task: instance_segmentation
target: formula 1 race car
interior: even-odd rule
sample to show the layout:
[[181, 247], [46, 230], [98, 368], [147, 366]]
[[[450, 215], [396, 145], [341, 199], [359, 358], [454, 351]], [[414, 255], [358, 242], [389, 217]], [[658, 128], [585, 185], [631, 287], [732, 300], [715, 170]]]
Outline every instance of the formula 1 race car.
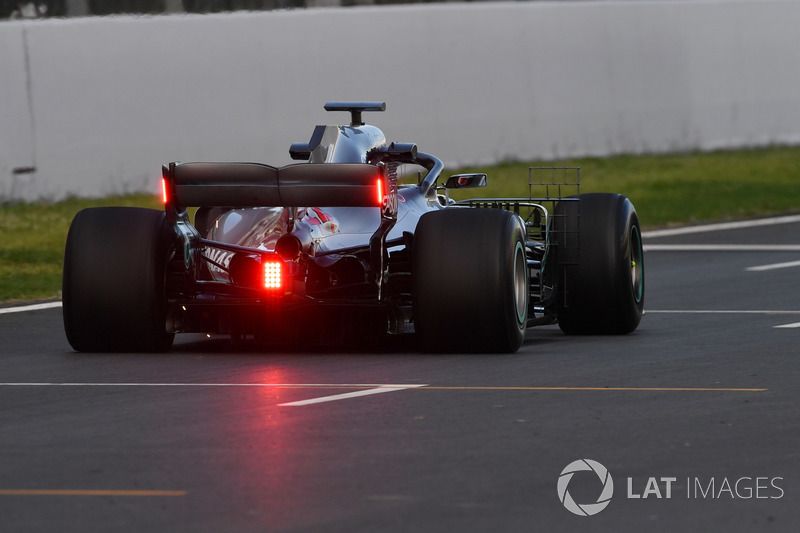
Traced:
[[[602, 193], [562, 195], [565, 185], [579, 186], [579, 169], [530, 169], [528, 198], [450, 199], [450, 190], [485, 186], [486, 174], [456, 174], [439, 186], [443, 163], [410, 143], [387, 142], [381, 129], [362, 123], [362, 113], [386, 110], [382, 102], [331, 102], [324, 109], [351, 113], [349, 126], [316, 126], [309, 142], [291, 144], [290, 156], [303, 162], [280, 167], [254, 163], [171, 163], [163, 168], [164, 211], [123, 207], [89, 208], [76, 214], [66, 241], [63, 276], [63, 317], [68, 342], [78, 351], [164, 351], [172, 345], [175, 333], [196, 332], [231, 335], [232, 339], [271, 343], [355, 343], [385, 339], [387, 335], [415, 333], [422, 351], [514, 352], [521, 346], [528, 326], [557, 323], [567, 334], [626, 334], [638, 327], [644, 308], [644, 264], [640, 227], [634, 205], [622, 195]], [[562, 184], [533, 178], [541, 171], [577, 176]]]

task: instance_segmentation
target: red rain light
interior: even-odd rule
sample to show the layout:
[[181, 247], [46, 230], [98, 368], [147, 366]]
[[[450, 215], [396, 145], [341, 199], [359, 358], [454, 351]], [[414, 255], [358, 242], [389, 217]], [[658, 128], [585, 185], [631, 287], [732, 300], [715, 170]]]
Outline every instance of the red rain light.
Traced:
[[376, 183], [377, 195], [377, 205], [382, 207], [383, 203], [385, 194], [384, 193], [384, 183], [382, 178], [378, 178]]
[[167, 179], [162, 178], [161, 182], [162, 196], [162, 200], [165, 205], [168, 203], [167, 185], [166, 180]]
[[273, 290], [282, 288], [282, 272], [283, 262], [271, 260], [263, 262], [264, 272], [264, 288]]

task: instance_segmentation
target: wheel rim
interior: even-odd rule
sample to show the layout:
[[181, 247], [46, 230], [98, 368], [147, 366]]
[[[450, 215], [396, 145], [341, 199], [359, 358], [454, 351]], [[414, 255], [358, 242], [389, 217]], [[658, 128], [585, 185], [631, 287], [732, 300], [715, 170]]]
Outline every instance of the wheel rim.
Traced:
[[644, 272], [643, 249], [640, 235], [638, 227], [634, 225], [631, 229], [630, 241], [631, 251], [630, 256], [631, 266], [631, 285], [634, 298], [637, 303], [641, 303], [643, 297], [644, 285]]
[[522, 325], [525, 321], [527, 316], [527, 300], [528, 296], [527, 283], [527, 271], [526, 273], [527, 260], [524, 248], [521, 242], [517, 242], [515, 250], [514, 265], [514, 294], [515, 308], [518, 322]]

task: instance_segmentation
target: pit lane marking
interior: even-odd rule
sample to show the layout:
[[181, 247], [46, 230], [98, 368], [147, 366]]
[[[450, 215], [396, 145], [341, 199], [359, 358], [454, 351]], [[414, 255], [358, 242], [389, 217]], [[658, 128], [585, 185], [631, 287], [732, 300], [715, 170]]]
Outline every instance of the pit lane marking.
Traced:
[[772, 270], [776, 269], [796, 267], [800, 266], [800, 261], [793, 261], [789, 262], [777, 263], [757, 266], [749, 267], [744, 270], [756, 272]]
[[50, 489], [39, 490], [25, 489], [0, 489], [0, 496], [112, 496], [135, 497], [174, 497], [187, 495], [187, 491], [183, 490], [72, 490], [68, 489], [64, 490], [58, 489], [54, 490]]
[[363, 396], [396, 391], [405, 390], [412, 388], [426, 387], [428, 385], [420, 384], [418, 385], [405, 385], [401, 386], [391, 385], [382, 385], [374, 388], [339, 394], [279, 404], [277, 405], [282, 407], [293, 406], [302, 406], [346, 399]]
[[61, 301], [56, 302], [50, 302], [37, 304], [27, 305], [12, 307], [0, 308], [0, 314], [6, 314], [39, 310], [54, 308], [63, 306]]
[[9, 382], [0, 383], [0, 387], [240, 387], [253, 387], [289, 389], [293, 388], [300, 389], [363, 389], [352, 392], [336, 394], [280, 404], [277, 406], [301, 406], [340, 400], [388, 392], [400, 391], [415, 388], [427, 387], [427, 384], [287, 384], [265, 383], [93, 383], [87, 382], [81, 383], [77, 382], [69, 383], [42, 382], [18, 383]]
[[507, 391], [609, 391], [656, 392], [708, 391], [717, 392], [761, 392], [769, 390], [765, 388], [698, 387], [665, 387], [557, 386], [442, 386], [423, 384], [288, 384], [266, 383], [64, 383], [8, 382], [0, 383], [0, 387], [171, 387], [258, 387], [294, 389], [363, 389], [357, 391], [281, 404], [281, 406], [320, 403], [329, 399], [342, 399], [393, 391], [414, 389], [422, 390]]
[[652, 238], [674, 236], [725, 230], [744, 229], [755, 227], [800, 222], [800, 215], [790, 215], [758, 219], [748, 220], [691, 226], [646, 231], [642, 232], [642, 238]]
[[427, 387], [427, 384], [291, 384], [269, 383], [148, 383], [122, 382], [118, 383], [66, 382], [0, 382], [0, 386], [15, 387], [45, 387], [49, 386], [56, 387], [255, 387], [278, 388], [304, 388], [351, 389], [369, 389], [382, 388], [403, 389], [421, 387]]
[[688, 310], [655, 310], [647, 309], [646, 314], [754, 314], [777, 315], [800, 315], [800, 310], [716, 310], [710, 309]]
[[712, 252], [800, 252], [800, 245], [796, 244], [692, 244], [643, 244], [644, 252], [661, 251]]
[[[752, 314], [775, 315], [800, 315], [800, 310], [651, 310], [647, 309], [646, 313], [655, 314]], [[800, 322], [796, 322], [782, 325], [773, 326], [773, 328], [780, 329], [800, 328]]]
[[448, 386], [412, 385], [399, 386], [386, 385], [375, 388], [309, 399], [279, 404], [277, 405], [282, 407], [295, 406], [303, 406], [364, 396], [393, 391], [406, 390], [410, 388], [424, 388], [430, 390], [462, 390], [469, 391], [484, 390], [507, 391], [647, 391], [651, 392], [680, 391], [716, 391], [739, 392], [762, 392], [768, 389], [732, 388], [675, 387], [648, 387], [644, 388], [636, 387], [512, 387]]

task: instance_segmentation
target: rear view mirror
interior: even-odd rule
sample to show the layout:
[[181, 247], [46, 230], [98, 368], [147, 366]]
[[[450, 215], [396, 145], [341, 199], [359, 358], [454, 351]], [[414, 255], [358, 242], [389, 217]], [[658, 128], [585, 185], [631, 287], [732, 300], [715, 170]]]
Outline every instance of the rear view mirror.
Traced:
[[467, 174], [459, 174], [451, 176], [447, 181], [445, 185], [445, 189], [475, 188], [480, 187], [485, 187], [487, 184], [487, 175], [484, 173], [471, 173]]

